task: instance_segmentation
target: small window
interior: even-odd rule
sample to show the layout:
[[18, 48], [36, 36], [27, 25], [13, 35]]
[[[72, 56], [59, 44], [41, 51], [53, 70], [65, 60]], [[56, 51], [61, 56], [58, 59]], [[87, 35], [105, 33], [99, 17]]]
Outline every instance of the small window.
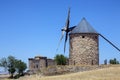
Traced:
[[85, 36], [82, 36], [82, 38], [85, 38]]
[[36, 64], [36, 68], [38, 68], [38, 64]]
[[95, 39], [97, 39], [97, 36], [95, 36]]

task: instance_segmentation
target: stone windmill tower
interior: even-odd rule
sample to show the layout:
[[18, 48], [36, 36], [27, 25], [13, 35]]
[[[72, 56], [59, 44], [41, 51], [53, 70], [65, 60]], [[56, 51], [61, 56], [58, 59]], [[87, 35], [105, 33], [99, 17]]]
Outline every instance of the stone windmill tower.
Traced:
[[63, 38], [65, 32], [66, 32], [65, 36], [64, 51], [65, 53], [66, 44], [68, 37], [69, 34], [69, 64], [72, 65], [98, 65], [99, 63], [99, 36], [100, 36], [104, 39], [115, 48], [119, 51], [120, 51], [120, 49], [117, 47], [111, 42], [102, 35], [96, 32], [96, 30], [94, 30], [94, 28], [89, 24], [85, 18], [83, 18], [79, 24], [77, 26], [69, 27], [70, 19], [69, 21], [70, 15], [70, 8], [68, 12], [68, 16], [67, 18], [65, 27], [60, 31], [62, 31], [62, 35], [60, 39], [60, 41], [58, 46], [59, 48], [60, 43]]
[[79, 64], [88, 65], [95, 65], [99, 64], [99, 46], [98, 48], [99, 44], [98, 33], [94, 30], [92, 26], [89, 24], [85, 18], [83, 18], [79, 24], [71, 30], [71, 31], [69, 35], [70, 48], [69, 53], [69, 64], [72, 65], [81, 65]]

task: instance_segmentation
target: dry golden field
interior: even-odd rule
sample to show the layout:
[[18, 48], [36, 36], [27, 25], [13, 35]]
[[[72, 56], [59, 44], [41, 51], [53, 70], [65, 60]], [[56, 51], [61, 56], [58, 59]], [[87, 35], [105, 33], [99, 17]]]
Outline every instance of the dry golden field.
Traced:
[[116, 65], [112, 66], [108, 68], [106, 68], [94, 70], [81, 72], [73, 73], [63, 75], [51, 76], [41, 76], [37, 74], [38, 75], [25, 76], [18, 79], [0, 79], [1, 80], [120, 80], [120, 65]]

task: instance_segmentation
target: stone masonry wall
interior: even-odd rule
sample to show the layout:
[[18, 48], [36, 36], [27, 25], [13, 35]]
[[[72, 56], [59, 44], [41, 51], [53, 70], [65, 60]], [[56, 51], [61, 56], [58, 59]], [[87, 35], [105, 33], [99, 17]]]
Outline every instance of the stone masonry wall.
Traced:
[[33, 63], [33, 59], [29, 59], [29, 69], [32, 70], [33, 70], [34, 66]]
[[98, 34], [96, 34], [88, 33], [90, 34], [86, 33], [87, 34], [83, 33], [78, 33], [80, 34], [70, 34], [70, 49], [69, 53], [70, 52], [69, 56], [70, 60], [69, 58], [69, 64], [72, 65], [82, 65], [80, 64], [85, 65], [98, 65], [99, 63], [99, 50], [98, 45], [99, 47], [98, 38]]
[[39, 62], [40, 68], [39, 69], [43, 68], [47, 66], [46, 63], [46, 59], [40, 59], [40, 64]]
[[46, 63], [47, 58], [45, 57], [34, 57], [36, 58], [31, 58], [27, 59], [29, 60], [29, 70], [36, 71], [41, 70], [39, 69], [43, 68], [47, 66]]
[[55, 61], [52, 59], [47, 59], [47, 68], [48, 66], [52, 66], [56, 65]]
[[52, 59], [47, 59], [47, 57], [35, 56], [35, 58], [31, 58], [27, 59], [29, 60], [29, 70], [37, 72], [36, 71], [42, 70], [40, 69], [45, 68], [46, 68], [46, 67], [55, 65], [55, 61]]

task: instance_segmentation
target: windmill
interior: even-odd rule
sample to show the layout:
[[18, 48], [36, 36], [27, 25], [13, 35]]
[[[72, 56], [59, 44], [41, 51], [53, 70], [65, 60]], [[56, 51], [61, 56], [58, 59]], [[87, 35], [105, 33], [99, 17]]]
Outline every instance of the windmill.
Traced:
[[68, 39], [68, 34], [69, 36], [69, 46], [70, 44], [69, 49], [70, 47], [69, 52], [69, 64], [72, 65], [77, 65], [81, 64], [88, 65], [95, 65], [99, 64], [99, 36], [100, 36], [105, 40], [111, 45], [119, 51], [120, 51], [120, 49], [116, 46], [110, 41], [102, 35], [97, 32], [87, 21], [84, 17], [79, 24], [75, 26], [71, 27], [69, 27], [70, 22], [69, 17], [70, 19], [70, 8], [68, 11], [68, 16], [67, 18], [65, 27], [60, 31], [62, 31], [62, 35], [60, 39], [59, 46], [60, 44], [60, 43], [62, 40], [65, 34], [64, 50], [64, 54], [65, 53], [66, 47], [66, 43]]

